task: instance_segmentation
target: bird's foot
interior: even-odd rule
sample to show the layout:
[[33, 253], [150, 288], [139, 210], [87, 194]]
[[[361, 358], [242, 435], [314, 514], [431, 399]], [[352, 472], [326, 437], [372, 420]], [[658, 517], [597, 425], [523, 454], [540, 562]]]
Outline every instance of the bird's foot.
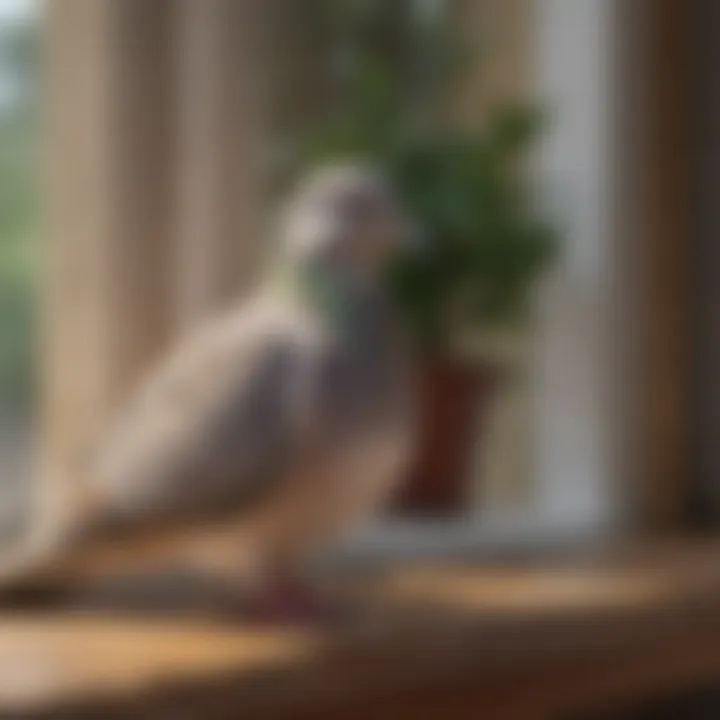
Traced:
[[286, 579], [282, 581], [276, 581], [264, 588], [262, 592], [252, 598], [246, 608], [246, 618], [251, 621], [263, 624], [282, 625], [321, 625], [332, 624], [346, 618], [349, 613], [349, 607], [345, 599], [331, 593], [315, 585], [296, 580]]

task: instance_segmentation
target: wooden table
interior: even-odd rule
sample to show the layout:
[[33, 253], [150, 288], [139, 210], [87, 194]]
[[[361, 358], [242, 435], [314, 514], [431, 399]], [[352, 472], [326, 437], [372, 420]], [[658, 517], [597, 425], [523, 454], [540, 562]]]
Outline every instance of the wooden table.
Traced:
[[404, 718], [557, 718], [569, 712], [658, 697], [720, 679], [720, 546], [704, 543], [603, 554], [583, 562], [513, 563], [478, 566], [403, 567], [377, 573], [360, 585], [361, 610], [354, 621], [334, 630], [259, 630], [216, 618], [193, 616], [164, 618], [115, 610], [8, 612], [0, 616], [0, 717], [132, 718]]

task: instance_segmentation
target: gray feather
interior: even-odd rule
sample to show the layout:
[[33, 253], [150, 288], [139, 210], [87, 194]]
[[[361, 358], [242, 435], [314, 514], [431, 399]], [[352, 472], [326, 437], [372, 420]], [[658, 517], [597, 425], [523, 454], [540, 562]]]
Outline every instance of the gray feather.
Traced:
[[310, 411], [297, 405], [298, 388], [304, 381], [301, 373], [303, 345], [293, 334], [289, 318], [284, 324], [272, 318], [264, 323], [247, 318], [242, 322], [225, 321], [194, 338], [151, 378], [104, 444], [95, 473], [90, 473], [102, 512], [98, 521], [129, 524], [189, 516], [200, 516], [236, 507], [282, 473], [282, 465], [290, 463], [302, 447], [303, 419]]

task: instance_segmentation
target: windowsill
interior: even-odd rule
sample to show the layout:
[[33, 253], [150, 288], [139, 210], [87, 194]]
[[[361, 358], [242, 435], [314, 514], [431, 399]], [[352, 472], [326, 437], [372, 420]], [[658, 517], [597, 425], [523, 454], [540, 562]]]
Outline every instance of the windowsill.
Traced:
[[363, 619], [342, 633], [253, 630], [223, 622], [62, 613], [0, 617], [0, 715], [30, 708], [68, 712], [67, 717], [107, 717], [111, 710], [122, 717], [177, 716], [215, 717], [231, 710], [242, 711], [243, 717], [393, 717], [422, 708], [426, 717], [453, 717], [472, 706], [474, 715], [512, 717], [531, 708], [530, 717], [556, 716], [559, 712], [670, 693], [720, 678], [720, 544], [698, 543], [690, 545], [596, 554], [594, 560], [547, 563], [531, 561], [479, 566], [410, 564], [376, 576], [363, 592]]
[[608, 537], [616, 538], [622, 531], [618, 526], [611, 527], [592, 514], [573, 513], [565, 515], [546, 515], [536, 512], [517, 511], [489, 517], [470, 516], [453, 519], [405, 519], [387, 518], [375, 523], [347, 541], [331, 555], [337, 562], [366, 562], [377, 565], [412, 559], [437, 559], [482, 558], [507, 553], [552, 553], [565, 547], [592, 548], [604, 543]]

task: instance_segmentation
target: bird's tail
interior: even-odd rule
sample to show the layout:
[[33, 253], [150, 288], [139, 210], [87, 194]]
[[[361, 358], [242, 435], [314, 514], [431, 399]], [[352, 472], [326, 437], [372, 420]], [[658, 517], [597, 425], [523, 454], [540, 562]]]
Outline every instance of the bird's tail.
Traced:
[[17, 541], [10, 543], [7, 548], [0, 549], [0, 602], [8, 590], [31, 585], [50, 584], [55, 577], [59, 559], [67, 555], [75, 544], [91, 515], [93, 503], [84, 486], [79, 482], [48, 482], [38, 483], [35, 498], [26, 527]]
[[230, 564], [238, 564], [235, 530], [219, 531], [211, 526], [189, 527], [181, 522], [162, 525], [131, 526], [119, 529], [97, 521], [98, 515], [85, 505], [72, 503], [64, 506], [62, 513], [56, 512], [39, 521], [23, 543], [3, 559], [0, 565], [0, 608], [13, 608], [48, 604], [72, 595], [76, 590], [96, 584], [154, 571], [172, 562], [220, 577]]

